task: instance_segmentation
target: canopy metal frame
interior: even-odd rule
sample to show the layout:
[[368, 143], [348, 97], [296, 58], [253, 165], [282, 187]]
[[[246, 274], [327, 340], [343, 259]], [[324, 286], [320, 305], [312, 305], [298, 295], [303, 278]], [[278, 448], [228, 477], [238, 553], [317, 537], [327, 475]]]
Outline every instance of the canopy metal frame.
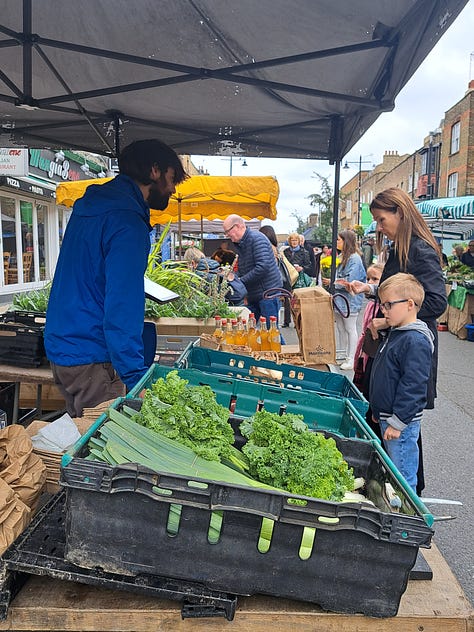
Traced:
[[[361, 0], [355, 4], [352, 0], [295, 0], [292, 4], [282, 0], [238, 0], [176, 0], [165, 8], [152, 0], [135, 0], [133, 6], [125, 0], [107, 0], [89, 5], [72, 0], [35, 2], [0, 0], [0, 46], [5, 60], [0, 72], [0, 145], [79, 149], [116, 157], [123, 143], [157, 136], [180, 153], [320, 159], [335, 165], [333, 246], [337, 237], [340, 161], [382, 112], [393, 110], [396, 96], [462, 9], [468, 0]], [[173, 110], [176, 94], [182, 101], [193, 95], [203, 111], [188, 106]], [[71, 60], [81, 59], [81, 70], [70, 76]], [[251, 29], [255, 22], [266, 29], [266, 33]], [[131, 28], [126, 38], [116, 35]], [[153, 35], [161, 46], [154, 46]], [[183, 41], [175, 41], [183, 32]]]

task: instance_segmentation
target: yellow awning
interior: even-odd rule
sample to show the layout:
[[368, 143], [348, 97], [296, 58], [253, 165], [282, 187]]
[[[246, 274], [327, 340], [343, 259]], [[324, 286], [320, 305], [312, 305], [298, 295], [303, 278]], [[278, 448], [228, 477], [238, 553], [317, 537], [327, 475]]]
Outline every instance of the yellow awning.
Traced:
[[[279, 194], [279, 186], [276, 178], [269, 176], [194, 176], [177, 186], [175, 194], [171, 197], [168, 207], [165, 211], [151, 210], [151, 225], [191, 220], [211, 219], [223, 219], [234, 212], [245, 219], [266, 219], [275, 220], [277, 216], [276, 204]], [[103, 184], [111, 178], [59, 183], [56, 190], [56, 203], [71, 207], [76, 200], [83, 196], [87, 187], [92, 184]]]

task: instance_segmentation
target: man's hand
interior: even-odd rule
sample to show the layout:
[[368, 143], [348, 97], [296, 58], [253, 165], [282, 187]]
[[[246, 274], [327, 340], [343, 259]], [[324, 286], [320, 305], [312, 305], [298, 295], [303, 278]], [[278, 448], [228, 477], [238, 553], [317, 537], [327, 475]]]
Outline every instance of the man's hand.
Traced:
[[401, 434], [401, 430], [396, 429], [389, 425], [388, 425], [384, 433], [383, 438], [384, 440], [388, 440], [397, 439], [399, 438]]

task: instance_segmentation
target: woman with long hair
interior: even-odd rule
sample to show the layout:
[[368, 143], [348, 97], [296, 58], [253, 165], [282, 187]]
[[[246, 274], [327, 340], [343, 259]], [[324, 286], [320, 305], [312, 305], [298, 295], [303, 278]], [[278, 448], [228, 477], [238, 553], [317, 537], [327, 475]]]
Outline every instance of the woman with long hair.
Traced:
[[[433, 408], [436, 395], [436, 387], [438, 352], [437, 318], [446, 310], [447, 302], [445, 286], [437, 243], [428, 226], [408, 194], [397, 188], [390, 188], [376, 195], [369, 208], [377, 225], [377, 251], [382, 250], [384, 235], [391, 243], [388, 256], [380, 282], [400, 272], [411, 274], [423, 285], [425, 297], [417, 317], [426, 323], [434, 337], [434, 350], [432, 358], [430, 381], [428, 387], [426, 408]], [[352, 291], [357, 293], [376, 294], [378, 286], [354, 282], [351, 285]], [[382, 313], [372, 321], [371, 329], [375, 338], [379, 332], [387, 328], [387, 323]], [[420, 494], [424, 487], [424, 480], [420, 433], [420, 461], [418, 475], [417, 493]]]
[[[352, 294], [347, 290], [347, 284], [355, 280], [365, 282], [366, 274], [362, 259], [357, 245], [356, 234], [350, 230], [341, 230], [338, 236], [337, 243], [337, 249], [340, 253], [340, 263], [336, 270], [335, 288], [338, 293], [344, 295], [349, 304], [350, 312], [348, 317], [344, 318], [336, 309], [334, 314], [339, 348], [344, 350], [345, 360], [339, 367], [343, 370], [352, 370], [358, 340], [357, 319], [363, 303], [363, 297]], [[341, 301], [335, 295], [334, 300], [336, 308]], [[339, 307], [343, 309], [342, 303]]]

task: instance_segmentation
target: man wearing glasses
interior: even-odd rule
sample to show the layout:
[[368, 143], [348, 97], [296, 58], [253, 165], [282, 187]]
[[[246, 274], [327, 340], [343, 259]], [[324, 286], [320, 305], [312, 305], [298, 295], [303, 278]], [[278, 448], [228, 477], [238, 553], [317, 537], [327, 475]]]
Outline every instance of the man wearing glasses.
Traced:
[[269, 289], [281, 287], [281, 277], [270, 242], [266, 236], [257, 230], [250, 230], [240, 216], [233, 214], [226, 218], [223, 223], [224, 234], [236, 245], [238, 256], [238, 276], [247, 288], [248, 309], [254, 313], [257, 321], [262, 316], [266, 317], [269, 323], [269, 316], [274, 316], [278, 319], [280, 304], [279, 298], [268, 299], [264, 298], [264, 293]]

